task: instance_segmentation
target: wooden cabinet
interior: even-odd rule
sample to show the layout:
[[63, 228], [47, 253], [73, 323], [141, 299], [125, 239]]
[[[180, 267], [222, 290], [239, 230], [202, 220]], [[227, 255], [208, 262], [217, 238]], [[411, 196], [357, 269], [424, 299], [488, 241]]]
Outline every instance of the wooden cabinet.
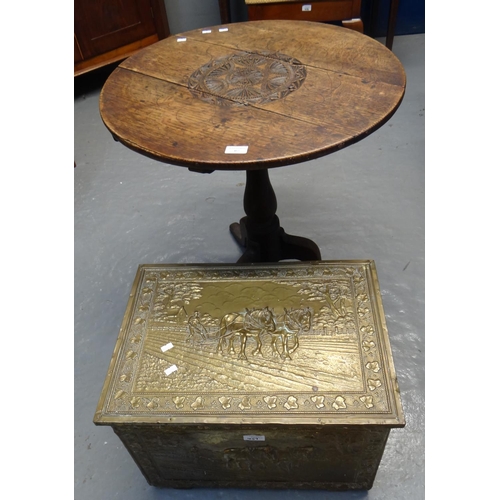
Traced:
[[360, 17], [361, 5], [361, 0], [314, 0], [310, 1], [296, 0], [245, 0], [248, 10], [248, 16], [250, 21], [259, 20], [276, 20], [281, 19], [314, 21], [318, 22], [331, 21], [342, 21], [343, 26], [353, 29], [357, 31], [363, 32], [363, 24]]
[[75, 0], [74, 7], [74, 68], [75, 76], [130, 56], [135, 52], [169, 35], [168, 21], [165, 9], [164, 0]]

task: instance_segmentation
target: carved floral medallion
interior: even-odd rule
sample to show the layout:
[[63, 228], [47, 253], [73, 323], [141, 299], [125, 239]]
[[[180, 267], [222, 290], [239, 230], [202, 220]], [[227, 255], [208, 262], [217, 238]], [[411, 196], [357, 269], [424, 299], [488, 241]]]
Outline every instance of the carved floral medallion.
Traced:
[[212, 60], [195, 71], [189, 78], [188, 87], [193, 95], [206, 102], [224, 106], [231, 105], [265, 104], [285, 97], [299, 88], [303, 83], [307, 75], [306, 67], [297, 59], [278, 52], [264, 51], [260, 52], [239, 52]]

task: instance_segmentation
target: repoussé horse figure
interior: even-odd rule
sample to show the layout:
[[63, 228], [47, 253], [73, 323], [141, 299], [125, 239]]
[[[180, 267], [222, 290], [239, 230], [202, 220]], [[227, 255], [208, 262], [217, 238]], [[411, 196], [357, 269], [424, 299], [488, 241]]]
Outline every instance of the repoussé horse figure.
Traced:
[[[313, 311], [309, 306], [304, 308], [286, 310], [288, 309], [284, 308], [284, 314], [277, 317], [278, 326], [272, 334], [271, 332], [272, 339], [271, 343], [273, 356], [281, 356], [282, 359], [291, 359], [291, 355], [299, 346], [299, 335], [304, 332], [308, 332], [311, 328]], [[281, 341], [282, 352], [280, 354], [276, 344], [279, 338]], [[293, 339], [293, 345], [289, 344]]]
[[247, 359], [246, 354], [246, 345], [248, 337], [254, 337], [258, 345], [252, 353], [253, 355], [262, 354], [261, 349], [262, 345], [261, 334], [265, 332], [271, 333], [275, 331], [276, 327], [275, 317], [273, 311], [267, 307], [263, 307], [265, 308], [248, 310], [244, 313], [231, 313], [227, 314], [221, 319], [219, 333], [217, 349], [217, 353], [223, 353], [223, 345], [228, 338], [229, 342], [228, 353], [235, 354], [234, 345], [234, 341], [236, 337], [240, 338], [241, 347], [238, 359]]

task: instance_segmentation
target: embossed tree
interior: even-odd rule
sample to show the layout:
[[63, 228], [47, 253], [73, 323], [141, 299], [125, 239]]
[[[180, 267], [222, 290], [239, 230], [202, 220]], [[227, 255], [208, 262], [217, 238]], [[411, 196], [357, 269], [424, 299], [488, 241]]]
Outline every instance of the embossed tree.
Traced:
[[334, 283], [310, 283], [302, 287], [297, 293], [307, 296], [307, 301], [314, 302], [319, 302], [324, 304], [317, 318], [318, 325], [324, 327], [328, 325], [343, 329], [351, 326], [352, 318], [352, 312], [348, 302], [351, 295], [350, 283], [347, 281], [338, 281]]
[[194, 282], [192, 283], [182, 283], [174, 284], [170, 283], [164, 284], [160, 283], [158, 287], [154, 305], [154, 318], [160, 321], [171, 321], [180, 322], [187, 317], [186, 307], [193, 300], [201, 298], [202, 286]]

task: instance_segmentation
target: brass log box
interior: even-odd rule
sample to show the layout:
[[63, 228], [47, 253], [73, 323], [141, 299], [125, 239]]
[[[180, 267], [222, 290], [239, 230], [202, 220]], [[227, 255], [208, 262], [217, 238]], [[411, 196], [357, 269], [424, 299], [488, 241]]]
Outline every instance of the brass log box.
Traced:
[[169, 487], [299, 488], [336, 490], [371, 489], [390, 429], [405, 425], [374, 262], [355, 260], [296, 263], [229, 265], [140, 265], [94, 419], [96, 425], [111, 425], [151, 485]]

